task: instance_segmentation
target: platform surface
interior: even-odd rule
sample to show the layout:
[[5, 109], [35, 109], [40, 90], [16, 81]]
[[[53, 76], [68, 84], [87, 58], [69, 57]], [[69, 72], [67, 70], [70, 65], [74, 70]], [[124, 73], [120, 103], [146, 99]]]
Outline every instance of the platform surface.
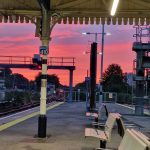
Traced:
[[[90, 124], [92, 122], [85, 114], [85, 103], [81, 102], [75, 102], [73, 103], [66, 103], [59, 105], [59, 106], [52, 109], [47, 112], [47, 120], [48, 118], [47, 127], [47, 133], [48, 137], [45, 139], [38, 139], [35, 135], [37, 134], [37, 130], [38, 116], [35, 116], [29, 119], [19, 123], [15, 125], [0, 132], [0, 150], [56, 150], [92, 150], [99, 147], [99, 140], [95, 138], [85, 138], [84, 133], [84, 131], [86, 124]], [[121, 140], [121, 136], [117, 135], [117, 131], [115, 128], [113, 132], [113, 137], [110, 143], [107, 144], [107, 147], [110, 147], [117, 148]], [[138, 119], [136, 115], [134, 120], [132, 116], [132, 122], [134, 122], [138, 125], [139, 123], [140, 127], [143, 122], [147, 123], [143, 126], [145, 130], [148, 130], [148, 124], [150, 124], [150, 118], [144, 117], [144, 122], [142, 117], [142, 119]], [[121, 109], [122, 106], [121, 106], [114, 104], [108, 104], [108, 108], [115, 112], [116, 111], [121, 111], [125, 114], [126, 114], [126, 110], [128, 112], [130, 111], [126, 109], [128, 108]], [[127, 118], [131, 119], [131, 115], [123, 115]]]

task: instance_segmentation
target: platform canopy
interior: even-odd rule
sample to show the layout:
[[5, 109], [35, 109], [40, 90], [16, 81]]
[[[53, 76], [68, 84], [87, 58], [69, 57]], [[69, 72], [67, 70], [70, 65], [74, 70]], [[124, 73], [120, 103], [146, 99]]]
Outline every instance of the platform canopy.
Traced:
[[[118, 23], [119, 24], [127, 24], [129, 21], [129, 24], [139, 24], [139, 20], [142, 25], [146, 21], [147, 24], [150, 24], [150, 0], [120, 0], [116, 15], [113, 17], [110, 16], [110, 8], [111, 10], [113, 0], [49, 0], [51, 1], [50, 6], [50, 13], [51, 11], [53, 17], [59, 16], [59, 23], [80, 24], [92, 24], [96, 21], [96, 24], [110, 24], [110, 23], [114, 24]], [[0, 0], [0, 22], [5, 22], [3, 23], [12, 22], [21, 22], [21, 23], [25, 22], [27, 23], [31, 21], [32, 22], [36, 21], [36, 19], [41, 17], [41, 9], [38, 0]]]

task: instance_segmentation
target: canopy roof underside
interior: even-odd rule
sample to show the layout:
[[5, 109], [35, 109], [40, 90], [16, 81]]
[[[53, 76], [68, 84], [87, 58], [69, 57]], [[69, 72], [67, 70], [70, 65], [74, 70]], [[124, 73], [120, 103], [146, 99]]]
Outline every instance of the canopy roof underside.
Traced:
[[[95, 24], [93, 23], [100, 24], [117, 24], [115, 23], [122, 24], [139, 24], [139, 22], [142, 26], [144, 23], [149, 24], [150, 24], [150, 0], [120, 0], [116, 15], [113, 17], [110, 16], [110, 11], [112, 4], [112, 0], [51, 0], [50, 7], [50, 11], [52, 15], [52, 18], [59, 17], [59, 22], [57, 23], [62, 23], [67, 24], [65, 23], [73, 24], [71, 23], [78, 24], [76, 23], [84, 24], [82, 23], [89, 24]], [[25, 22], [27, 23], [31, 21], [32, 22], [36, 22], [37, 18], [41, 18], [41, 8], [38, 2], [38, 0], [0, 0], [0, 22], [5, 22], [3, 23], [12, 22], [21, 22], [21, 23]]]

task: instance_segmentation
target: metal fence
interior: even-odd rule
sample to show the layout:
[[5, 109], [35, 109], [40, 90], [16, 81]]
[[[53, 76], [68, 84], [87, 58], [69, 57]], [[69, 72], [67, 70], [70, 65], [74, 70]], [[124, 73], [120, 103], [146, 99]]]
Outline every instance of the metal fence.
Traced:
[[[73, 95], [72, 99], [74, 102], [85, 101], [88, 99], [88, 95], [86, 91], [79, 91], [81, 92], [77, 91], [73, 91]], [[117, 102], [117, 93], [111, 92], [103, 92], [103, 102], [109, 103], [113, 103]], [[69, 91], [65, 91], [64, 94], [64, 98], [66, 101], [69, 100]], [[99, 100], [99, 95], [100, 97], [99, 92], [96, 92], [95, 99], [97, 103]]]
[[[79, 91], [73, 91], [72, 96], [73, 103], [74, 102], [86, 101], [86, 91], [82, 91], [78, 92]], [[64, 98], [67, 102], [69, 99], [69, 91], [65, 91], [64, 94]]]
[[117, 93], [113, 92], [103, 92], [103, 102], [108, 103], [116, 103], [118, 98], [117, 95]]
[[[136, 106], [135, 104], [136, 98], [135, 96], [134, 98], [134, 95], [127, 93], [123, 93], [107, 92], [103, 92], [103, 102], [106, 103], [118, 103], [131, 107], [133, 110], [133, 112]], [[73, 93], [72, 101], [74, 102], [78, 102], [85, 101], [88, 99], [89, 99], [88, 95], [86, 91], [80, 91], [74, 90]], [[144, 111], [148, 113], [146, 114], [150, 114], [150, 96], [146, 96], [148, 97], [145, 97], [143, 102], [144, 104]], [[69, 91], [65, 91], [64, 96], [65, 101], [69, 101]], [[96, 92], [95, 98], [96, 102], [99, 102], [99, 92]]]

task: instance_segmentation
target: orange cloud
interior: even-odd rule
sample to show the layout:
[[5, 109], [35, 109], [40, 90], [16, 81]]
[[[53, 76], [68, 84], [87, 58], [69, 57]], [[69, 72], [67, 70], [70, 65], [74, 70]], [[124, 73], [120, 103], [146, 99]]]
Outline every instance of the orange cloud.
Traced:
[[[91, 26], [83, 25], [57, 25], [53, 30], [51, 35], [52, 39], [50, 43], [49, 57], [75, 57], [76, 63], [75, 61], [76, 69], [74, 72], [74, 85], [78, 83], [83, 81], [89, 68], [89, 58], [90, 54], [86, 55], [82, 55], [84, 51], [90, 51], [90, 43], [95, 40], [93, 36], [84, 36], [80, 33], [85, 32], [101, 32], [101, 26], [97, 26], [95, 25]], [[30, 24], [1, 24], [0, 29], [0, 55], [25, 56], [30, 56], [32, 57], [34, 53], [39, 53], [39, 47], [41, 44], [39, 38], [34, 38], [35, 26]], [[110, 30], [113, 35], [109, 37], [105, 37], [104, 61], [104, 69], [106, 69], [109, 64], [114, 63], [118, 63], [122, 67], [124, 71], [128, 72], [132, 72], [132, 62], [135, 55], [132, 51], [132, 36], [131, 27], [121, 28], [117, 26], [116, 27], [112, 26], [113, 27], [106, 27], [106, 30]], [[49, 70], [48, 73], [51, 74], [57, 74], [59, 77], [62, 84], [69, 85], [69, 71], [57, 70]], [[13, 72], [21, 73], [26, 77], [33, 80], [38, 73], [38, 71], [31, 70], [25, 69], [13, 69]], [[97, 83], [100, 76], [100, 55], [98, 55], [97, 78]], [[98, 45], [98, 52], [101, 48], [101, 39], [99, 36]], [[90, 42], [87, 41], [90, 40]]]

